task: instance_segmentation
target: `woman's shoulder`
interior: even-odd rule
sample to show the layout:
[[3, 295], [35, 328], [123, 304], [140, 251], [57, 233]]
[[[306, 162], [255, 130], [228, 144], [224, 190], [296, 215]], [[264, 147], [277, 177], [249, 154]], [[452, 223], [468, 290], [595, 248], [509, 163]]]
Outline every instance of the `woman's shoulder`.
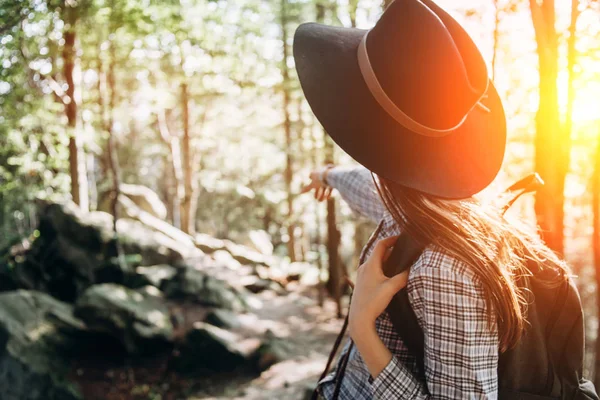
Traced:
[[[469, 281], [480, 282], [469, 266], [450, 252], [438, 245], [430, 244], [423, 251], [420, 256], [410, 269], [409, 276], [409, 282], [418, 278], [425, 278], [439, 276], [442, 272], [444, 276], [451, 276]], [[401, 234], [401, 229], [391, 215], [387, 214], [381, 222], [381, 230], [378, 236], [382, 238], [389, 236]]]
[[420, 256], [411, 268], [409, 275], [409, 281], [421, 278], [434, 277], [437, 279], [445, 278], [476, 283], [479, 281], [475, 274], [468, 264], [458, 258], [450, 252], [435, 244], [430, 244], [424, 250]]

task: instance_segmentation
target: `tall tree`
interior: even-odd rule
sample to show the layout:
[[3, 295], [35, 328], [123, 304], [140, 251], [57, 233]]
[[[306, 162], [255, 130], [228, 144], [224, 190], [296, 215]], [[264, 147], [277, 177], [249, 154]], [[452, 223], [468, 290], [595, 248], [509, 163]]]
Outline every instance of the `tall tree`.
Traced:
[[[341, 240], [341, 234], [337, 226], [336, 207], [336, 201], [334, 197], [327, 200], [326, 210], [327, 242], [328, 265], [329, 279], [327, 285], [336, 304], [338, 317], [342, 316], [341, 296], [344, 284], [343, 279], [344, 275], [342, 261], [339, 253], [339, 249]], [[333, 141], [323, 129], [324, 157], [327, 164], [335, 162], [335, 154]], [[323, 24], [325, 21], [327, 7], [325, 0], [321, 0], [316, 3], [316, 21]]]
[[111, 180], [112, 186], [110, 204], [110, 211], [113, 217], [113, 230], [114, 236], [111, 242], [112, 247], [110, 250], [112, 256], [117, 258], [118, 262], [123, 270], [125, 270], [126, 264], [124, 257], [124, 253], [118, 238], [119, 203], [120, 189], [120, 170], [116, 148], [114, 129], [114, 119], [117, 97], [117, 87], [115, 74], [116, 62], [116, 48], [117, 20], [114, 15], [115, 7], [115, 0], [110, 0], [111, 16], [109, 26], [109, 49], [108, 54], [109, 60], [106, 81], [109, 94], [107, 131], [108, 135], [106, 147]]
[[575, 66], [577, 62], [577, 51], [576, 47], [577, 37], [577, 22], [580, 14], [579, 5], [581, 0], [571, 0], [571, 8], [570, 23], [568, 31], [569, 34], [567, 42], [567, 71], [568, 75], [567, 94], [567, 100], [565, 117], [564, 132], [565, 137], [571, 138], [573, 122], [573, 105], [575, 97], [574, 83], [575, 79]]
[[294, 196], [292, 192], [293, 168], [292, 145], [292, 126], [290, 113], [291, 93], [291, 81], [288, 63], [289, 54], [288, 33], [288, 24], [289, 20], [288, 9], [288, 0], [281, 0], [280, 17], [280, 22], [282, 34], [282, 48], [283, 56], [281, 68], [282, 78], [282, 90], [283, 100], [282, 104], [283, 114], [283, 124], [285, 135], [286, 163], [284, 175], [287, 193], [287, 230], [289, 239], [287, 244], [289, 257], [292, 262], [296, 261], [295, 235]]
[[493, 43], [492, 56], [491, 67], [492, 79], [496, 78], [496, 69], [497, 63], [499, 42], [500, 28], [500, 22], [501, 8], [498, 0], [493, 0], [494, 8], [494, 27], [492, 37]]
[[89, 207], [87, 176], [84, 151], [82, 146], [80, 128], [78, 121], [78, 101], [75, 78], [75, 73], [78, 66], [77, 42], [76, 25], [79, 18], [78, 2], [65, 1], [62, 11], [63, 20], [65, 24], [65, 29], [63, 35], [64, 41], [62, 53], [63, 61], [63, 72], [67, 87], [65, 92], [64, 101], [65, 112], [67, 119], [67, 124], [69, 136], [69, 157], [71, 184], [71, 193], [73, 201], [83, 210], [87, 211]]
[[[592, 201], [593, 247], [593, 256], [595, 271], [596, 286], [600, 289], [600, 133], [597, 140], [594, 168], [592, 179]], [[600, 387], [600, 336], [597, 336], [595, 350], [594, 379], [594, 383], [596, 387]], [[597, 295], [597, 310], [600, 310], [600, 296]]]
[[536, 119], [535, 158], [535, 169], [546, 183], [536, 195], [535, 209], [542, 236], [547, 244], [555, 251], [562, 253], [564, 237], [563, 227], [564, 209], [564, 193], [565, 179], [569, 162], [570, 139], [569, 133], [560, 128], [557, 80], [558, 76], [558, 42], [555, 24], [556, 15], [554, 0], [530, 0], [529, 4], [536, 37], [539, 74], [539, 103]]
[[188, 234], [195, 234], [195, 215], [197, 200], [197, 194], [198, 190], [196, 181], [195, 166], [192, 159], [192, 155], [190, 129], [190, 103], [187, 79], [184, 70], [185, 56], [183, 47], [180, 43], [180, 64], [182, 76], [182, 80], [180, 84], [180, 104], [182, 116], [183, 131], [182, 136], [181, 156], [183, 179], [183, 197], [180, 202], [181, 212], [181, 229]]

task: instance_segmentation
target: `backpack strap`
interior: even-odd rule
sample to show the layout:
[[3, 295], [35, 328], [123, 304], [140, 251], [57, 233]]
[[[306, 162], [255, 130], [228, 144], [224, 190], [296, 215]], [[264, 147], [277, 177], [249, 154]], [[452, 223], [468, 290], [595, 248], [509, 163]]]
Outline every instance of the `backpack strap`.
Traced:
[[[386, 310], [396, 332], [401, 338], [411, 354], [415, 357], [420, 373], [424, 375], [424, 334], [419, 324], [417, 317], [412, 308], [409, 301], [407, 289], [403, 288], [392, 299]], [[399, 236], [392, 250], [391, 254], [384, 264], [383, 268], [386, 276], [391, 277], [396, 275], [411, 267], [417, 260], [423, 252], [426, 246], [419, 243], [415, 240], [404, 230]]]

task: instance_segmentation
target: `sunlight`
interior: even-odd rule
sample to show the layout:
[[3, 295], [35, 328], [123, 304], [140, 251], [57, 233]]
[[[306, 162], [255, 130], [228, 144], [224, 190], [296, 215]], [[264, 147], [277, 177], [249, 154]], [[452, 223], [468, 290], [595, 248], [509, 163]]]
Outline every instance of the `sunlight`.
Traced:
[[[600, 118], [600, 96], [597, 94], [600, 93], [600, 81], [595, 79], [588, 79], [586, 80], [580, 80], [576, 89], [576, 96], [573, 107], [573, 121], [576, 123], [585, 123], [595, 121]], [[568, 76], [564, 70], [559, 75], [558, 81], [559, 91], [559, 106], [564, 117], [568, 101], [567, 94]], [[594, 138], [597, 133], [593, 132]]]

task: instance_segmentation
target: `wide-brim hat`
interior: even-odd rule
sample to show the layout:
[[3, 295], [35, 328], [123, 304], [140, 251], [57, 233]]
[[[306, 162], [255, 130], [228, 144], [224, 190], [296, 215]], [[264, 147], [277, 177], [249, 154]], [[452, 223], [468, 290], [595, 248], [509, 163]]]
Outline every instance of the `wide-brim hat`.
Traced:
[[301, 24], [295, 33], [293, 49], [296, 66], [304, 94], [314, 113], [332, 139], [354, 159], [378, 175], [398, 184], [440, 197], [457, 199], [469, 197], [487, 187], [499, 172], [504, 156], [506, 137], [506, 122], [501, 100], [487, 73], [486, 65], [474, 42], [456, 20], [430, 0], [395, 0], [371, 30], [327, 26], [314, 23]]

